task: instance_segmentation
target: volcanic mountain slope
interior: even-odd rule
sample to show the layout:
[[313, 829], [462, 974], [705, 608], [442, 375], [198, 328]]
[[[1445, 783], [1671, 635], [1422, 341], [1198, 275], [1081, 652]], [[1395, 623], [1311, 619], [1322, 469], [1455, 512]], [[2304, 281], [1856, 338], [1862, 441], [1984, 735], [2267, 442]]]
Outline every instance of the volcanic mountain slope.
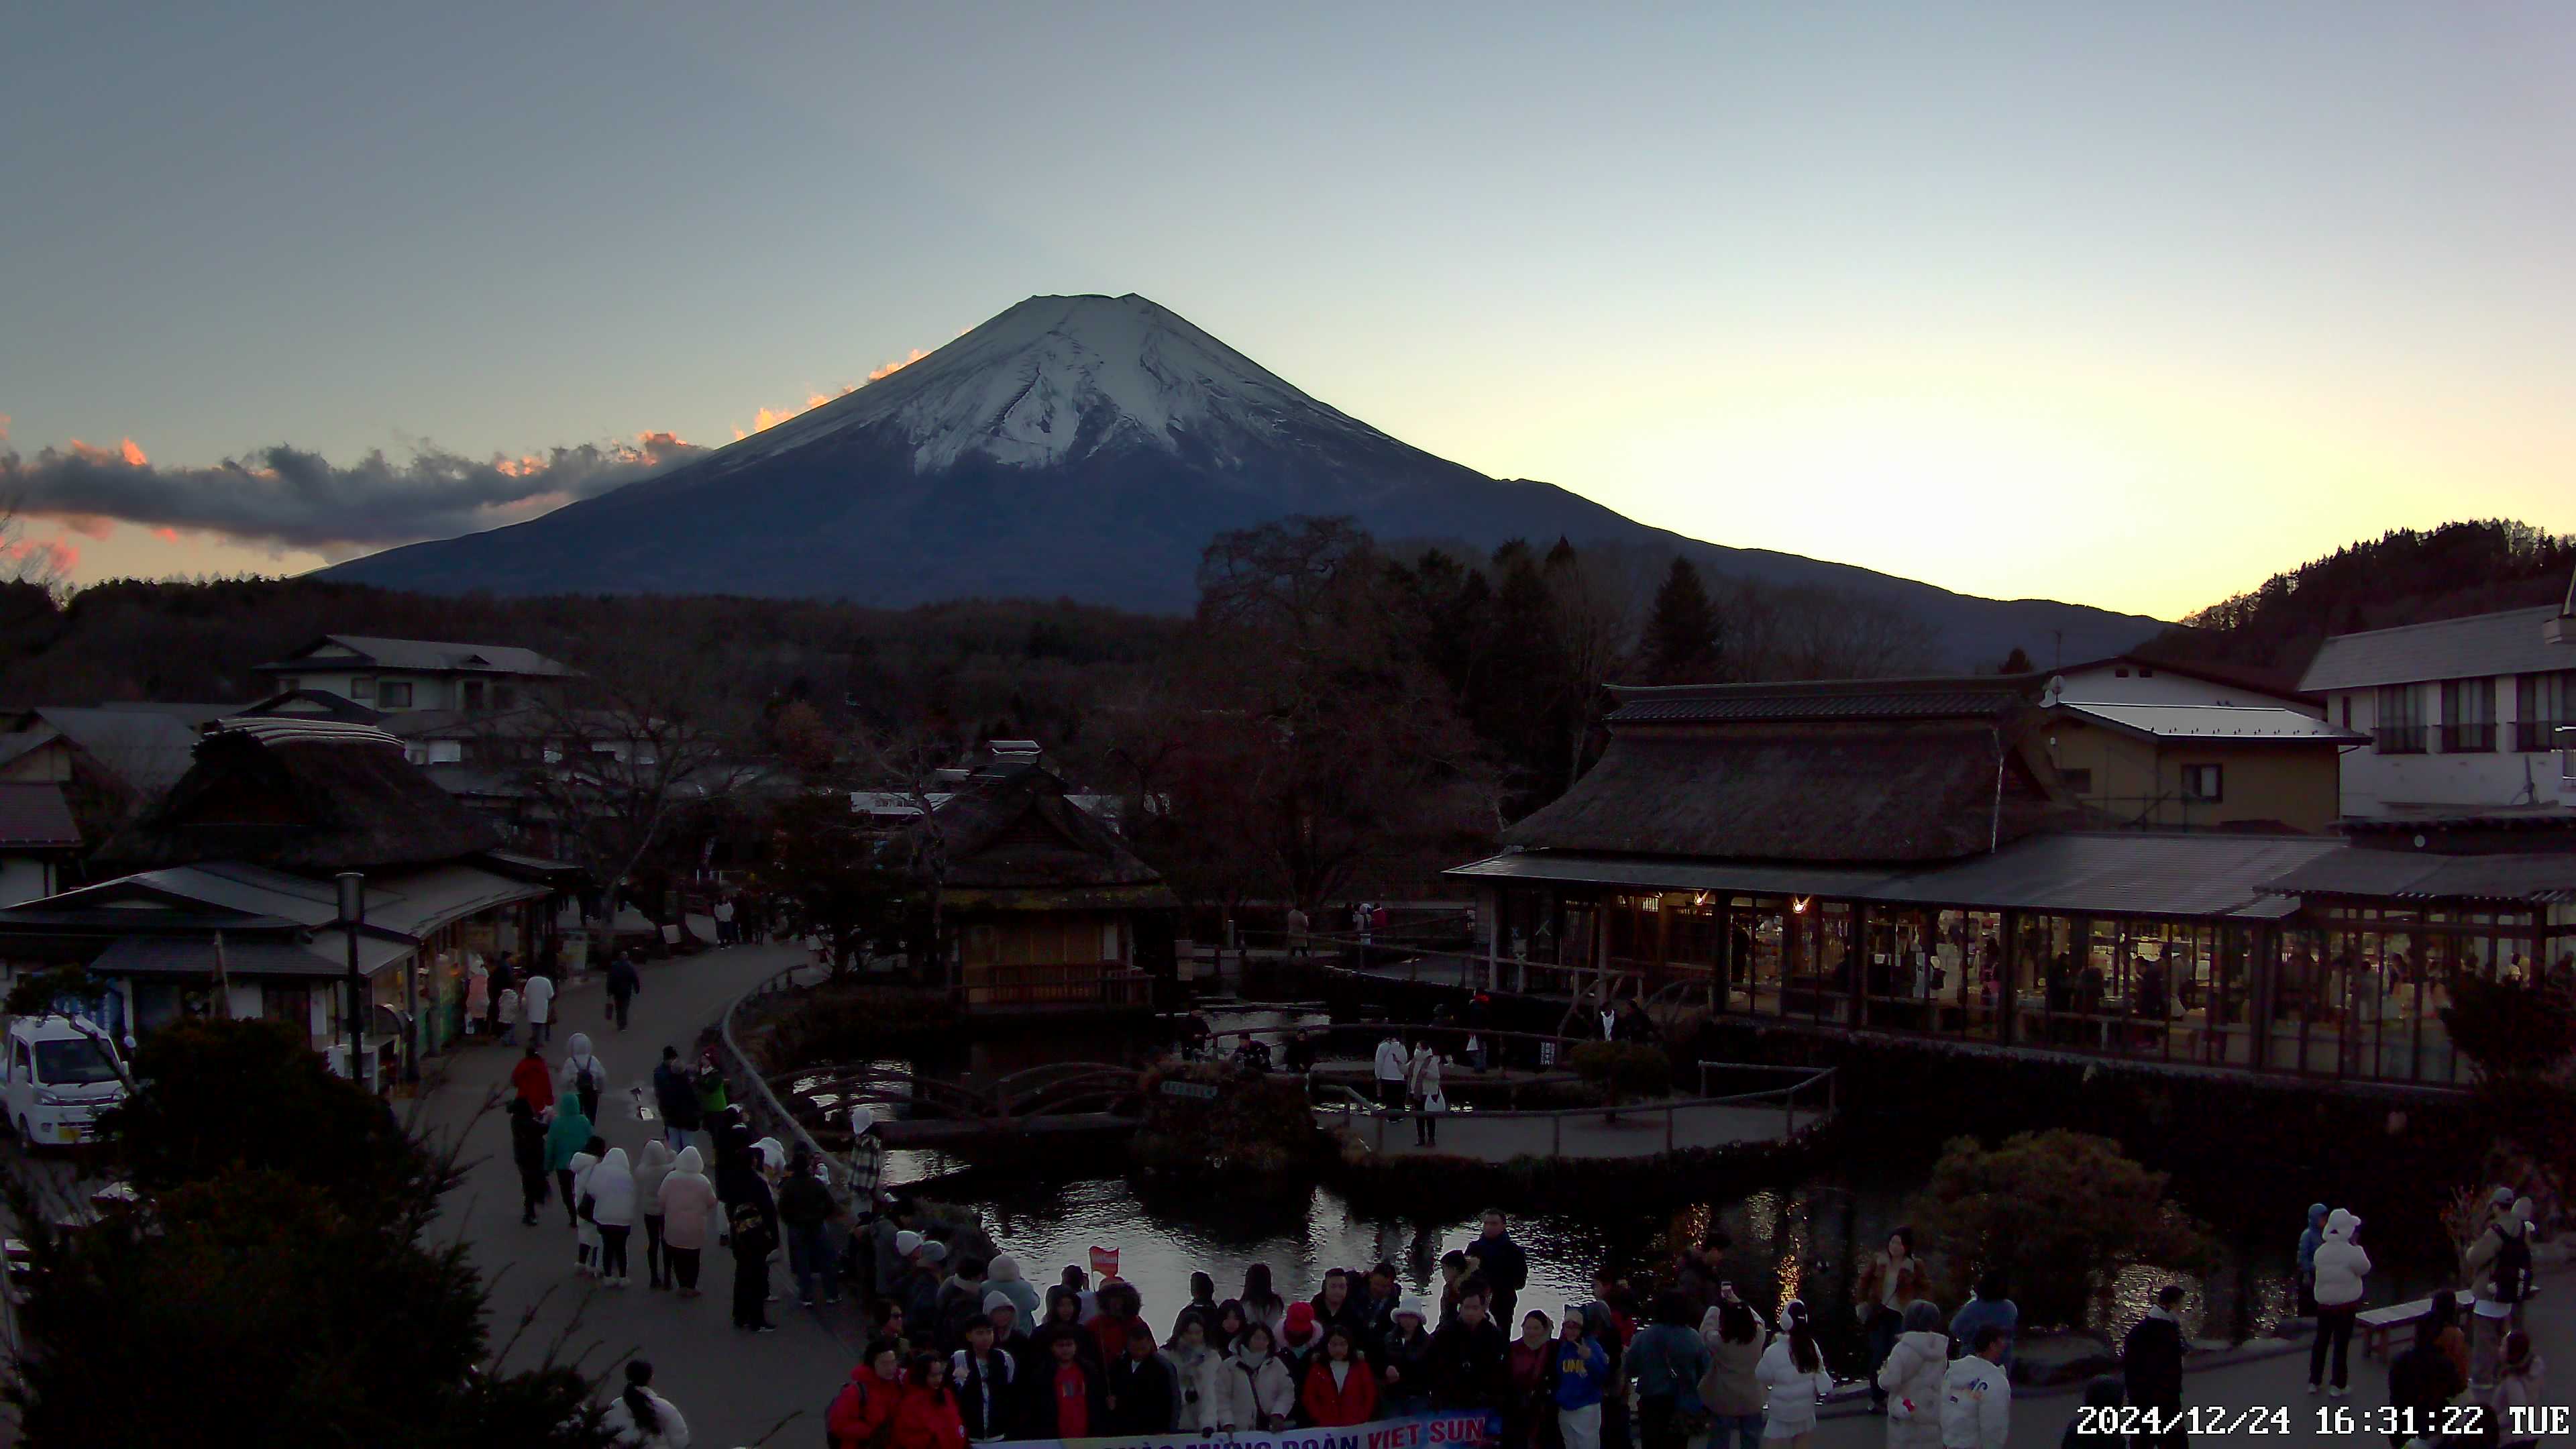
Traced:
[[1192, 606], [1199, 553], [1216, 532], [1300, 514], [1351, 516], [1381, 539], [1443, 539], [1489, 548], [1513, 537], [1676, 548], [1713, 573], [1836, 587], [1895, 599], [1938, 630], [1957, 664], [1990, 664], [2017, 645], [2046, 660], [2059, 632], [2068, 659], [2118, 652], [2156, 632], [2156, 621], [2044, 601], [1990, 601], [1799, 555], [1725, 548], [1650, 528], [1549, 483], [1494, 479], [1412, 447], [1312, 398], [1167, 309], [1136, 295], [1033, 297], [892, 375], [662, 475], [508, 528], [387, 551], [333, 568], [332, 577], [431, 592], [653, 592], [835, 597], [893, 607], [965, 597], [1060, 597], [1144, 611], [1179, 612]]

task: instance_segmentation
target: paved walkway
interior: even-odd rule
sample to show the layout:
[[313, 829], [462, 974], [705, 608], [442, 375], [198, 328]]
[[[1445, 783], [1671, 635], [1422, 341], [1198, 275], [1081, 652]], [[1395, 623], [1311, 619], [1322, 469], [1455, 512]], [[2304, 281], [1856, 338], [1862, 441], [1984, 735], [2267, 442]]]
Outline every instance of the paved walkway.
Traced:
[[1417, 1147], [1415, 1119], [1319, 1110], [1315, 1119], [1326, 1127], [1350, 1127], [1369, 1149], [1386, 1157], [1448, 1157], [1499, 1164], [1523, 1156], [1605, 1160], [1649, 1158], [1670, 1150], [1701, 1149], [1786, 1140], [1820, 1125], [1830, 1114], [1803, 1106], [1791, 1117], [1778, 1107], [1716, 1106], [1672, 1108], [1668, 1130], [1666, 1110], [1641, 1106], [1622, 1110], [1612, 1122], [1596, 1109], [1570, 1114], [1524, 1114], [1454, 1111], [1441, 1117], [1436, 1147]]
[[[611, 1385], [625, 1357], [644, 1356], [656, 1367], [656, 1388], [680, 1407], [699, 1446], [751, 1445], [792, 1412], [804, 1416], [770, 1443], [819, 1442], [821, 1412], [857, 1357], [852, 1307], [810, 1311], [798, 1307], [782, 1257], [772, 1265], [774, 1335], [746, 1335], [730, 1328], [731, 1255], [712, 1246], [706, 1251], [699, 1299], [647, 1290], [640, 1228], [631, 1250], [635, 1287], [610, 1291], [573, 1272], [573, 1238], [559, 1202], [544, 1206], [538, 1227], [522, 1226], [506, 1118], [497, 1110], [476, 1116], [522, 1049], [482, 1045], [445, 1057], [449, 1077], [424, 1103], [424, 1122], [433, 1135], [465, 1131], [466, 1178], [432, 1232], [452, 1232], [468, 1245], [488, 1285], [494, 1346], [509, 1338], [525, 1312], [535, 1316], [505, 1366], [524, 1366], [558, 1342]], [[728, 947], [689, 958], [647, 962], [627, 1032], [603, 1020], [603, 993], [597, 981], [567, 991], [548, 1060], [559, 1061], [570, 1031], [588, 1031], [613, 1083], [602, 1099], [602, 1135], [634, 1158], [651, 1130], [634, 1116], [631, 1085], [650, 1103], [650, 1074], [665, 1043], [686, 1051], [735, 995], [806, 954], [798, 945]]]
[[[2381, 1449], [2390, 1442], [2369, 1416], [2387, 1404], [2387, 1362], [2363, 1359], [2357, 1339], [2351, 1356], [2351, 1395], [2340, 1399], [2305, 1392], [2309, 1350], [2304, 1339], [2293, 1350], [2265, 1356], [2249, 1355], [2185, 1375], [2186, 1405], [2224, 1412], [2232, 1430], [2227, 1441], [2261, 1445], [2334, 1445], [2341, 1449]], [[2544, 1293], [2527, 1307], [2528, 1325], [2547, 1370], [2540, 1403], [2576, 1404], [2576, 1272], [2543, 1270]], [[2017, 1392], [2012, 1419], [2011, 1449], [2056, 1449], [2081, 1400], [2078, 1386], [2058, 1390]], [[1812, 1449], [1878, 1449], [1886, 1443], [1886, 1419], [1851, 1413], [1823, 1420]], [[2246, 1411], [2260, 1407], [2287, 1409], [2286, 1434], [2267, 1416], [2260, 1430], [2245, 1426]], [[2354, 1423], [2339, 1432], [2330, 1420], [2321, 1428], [2320, 1411], [2349, 1413]], [[2391, 1344], [2392, 1355], [2413, 1341], [2403, 1332]], [[2543, 1445], [2570, 1443], [2569, 1436], [2542, 1436]], [[2220, 1441], [2213, 1435], [2193, 1439], [2205, 1448]], [[2096, 1441], [2105, 1449], [2115, 1449], [2116, 1441]]]

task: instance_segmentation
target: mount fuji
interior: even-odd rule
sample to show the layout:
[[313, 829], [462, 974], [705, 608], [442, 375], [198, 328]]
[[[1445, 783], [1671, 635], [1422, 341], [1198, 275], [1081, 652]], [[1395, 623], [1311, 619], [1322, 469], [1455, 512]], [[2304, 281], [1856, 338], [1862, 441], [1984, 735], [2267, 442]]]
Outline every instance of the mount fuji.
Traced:
[[1955, 663], [1991, 665], [2017, 644], [2042, 659], [2056, 632], [2069, 659], [2129, 649], [2162, 627], [2152, 619], [2045, 601], [1994, 601], [1799, 555], [1721, 547], [1649, 527], [1550, 483], [1495, 479], [1410, 446], [1309, 396], [1163, 306], [1131, 296], [1034, 296], [891, 375], [667, 472], [511, 527], [389, 550], [328, 569], [327, 577], [435, 593], [691, 593], [840, 598], [892, 608], [967, 597], [1055, 597], [1158, 613], [1191, 608], [1199, 553], [1216, 533], [1295, 515], [1349, 515], [1382, 540], [1449, 540], [1488, 549], [1512, 537], [1679, 551], [1711, 573], [1831, 587], [1896, 600], [1938, 631]]

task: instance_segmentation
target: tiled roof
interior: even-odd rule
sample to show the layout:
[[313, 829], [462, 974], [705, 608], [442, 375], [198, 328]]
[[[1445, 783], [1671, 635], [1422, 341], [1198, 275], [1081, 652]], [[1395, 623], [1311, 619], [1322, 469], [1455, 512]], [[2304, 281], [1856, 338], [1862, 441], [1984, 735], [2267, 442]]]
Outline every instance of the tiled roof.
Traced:
[[2470, 855], [2435, 855], [2345, 846], [2271, 882], [2268, 889], [2282, 893], [2526, 902], [2576, 901], [2576, 852]]
[[2561, 612], [2556, 606], [2542, 606], [2331, 637], [2325, 641], [2301, 678], [2301, 690], [2312, 693], [2406, 683], [2576, 669], [2576, 646], [2548, 643], [2543, 627]]
[[[335, 634], [326, 636], [286, 659], [256, 666], [259, 671], [293, 673], [324, 669], [376, 667], [382, 669], [422, 672], [460, 672], [555, 676], [571, 674], [567, 666], [535, 651], [521, 647], [410, 640]], [[333, 643], [357, 652], [357, 658], [313, 658], [310, 651]]]
[[2192, 705], [2082, 703], [2068, 701], [2058, 707], [2121, 728], [2162, 739], [2367, 744], [2369, 737], [2295, 710], [2280, 707]]
[[35, 849], [77, 848], [83, 842], [60, 785], [52, 782], [0, 782], [0, 848]]
[[2033, 701], [2043, 681], [2040, 676], [2018, 675], [1612, 688], [1620, 706], [1608, 717], [1613, 726], [1634, 723], [1987, 718]]

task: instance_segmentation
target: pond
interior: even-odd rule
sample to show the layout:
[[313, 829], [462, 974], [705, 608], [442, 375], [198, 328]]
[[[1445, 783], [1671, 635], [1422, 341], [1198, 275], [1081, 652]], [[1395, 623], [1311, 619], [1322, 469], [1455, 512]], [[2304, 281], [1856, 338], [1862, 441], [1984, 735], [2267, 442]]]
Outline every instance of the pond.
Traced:
[[[1360, 1207], [1327, 1186], [1183, 1189], [1128, 1181], [1111, 1162], [1057, 1166], [1044, 1174], [969, 1167], [936, 1152], [890, 1153], [886, 1180], [977, 1212], [987, 1230], [1042, 1286], [1095, 1247], [1120, 1249], [1122, 1273], [1145, 1297], [1147, 1317], [1161, 1328], [1187, 1299], [1190, 1272], [1210, 1272], [1223, 1298], [1235, 1295], [1252, 1263], [1270, 1264], [1283, 1295], [1312, 1297], [1326, 1268], [1394, 1264], [1407, 1294], [1437, 1302], [1440, 1253], [1467, 1245], [1484, 1202], [1464, 1197], [1399, 1214]], [[1806, 1299], [1837, 1372], [1856, 1376], [1864, 1349], [1851, 1302], [1853, 1265], [1901, 1225], [1946, 1132], [1900, 1121], [1883, 1140], [1874, 1121], [1869, 1150], [1786, 1181], [1711, 1182], [1707, 1173], [1661, 1197], [1634, 1195], [1577, 1213], [1506, 1210], [1532, 1265], [1522, 1305], [1550, 1313], [1589, 1299], [1596, 1271], [1632, 1276], [1665, 1265], [1681, 1242], [1720, 1242], [1722, 1265], [1748, 1299], [1774, 1308], [1794, 1297]], [[2293, 1251], [2301, 1222], [2242, 1221], [2228, 1192], [2211, 1189], [2200, 1202], [2178, 1189], [2185, 1208], [2212, 1225], [2221, 1246], [2217, 1269], [2193, 1284], [2184, 1318], [2202, 1336], [2235, 1339], [2266, 1334], [2294, 1310]], [[961, 1044], [909, 1062], [918, 1072], [987, 1078], [1053, 1060], [1141, 1060], [1156, 1047], [1147, 1037], [1096, 1033]], [[2115, 1338], [2142, 1315], [2163, 1276], [2141, 1271], [2123, 1277], [2089, 1325]], [[2445, 1264], [2386, 1260], [2373, 1276], [2372, 1301], [2389, 1302], [2426, 1292]], [[1321, 1022], [1322, 1016], [1296, 1009], [1226, 1013], [1217, 1029]], [[2017, 1125], [2000, 1117], [1980, 1129], [1998, 1137]], [[2401, 1257], [2371, 1242], [2375, 1258]]]

